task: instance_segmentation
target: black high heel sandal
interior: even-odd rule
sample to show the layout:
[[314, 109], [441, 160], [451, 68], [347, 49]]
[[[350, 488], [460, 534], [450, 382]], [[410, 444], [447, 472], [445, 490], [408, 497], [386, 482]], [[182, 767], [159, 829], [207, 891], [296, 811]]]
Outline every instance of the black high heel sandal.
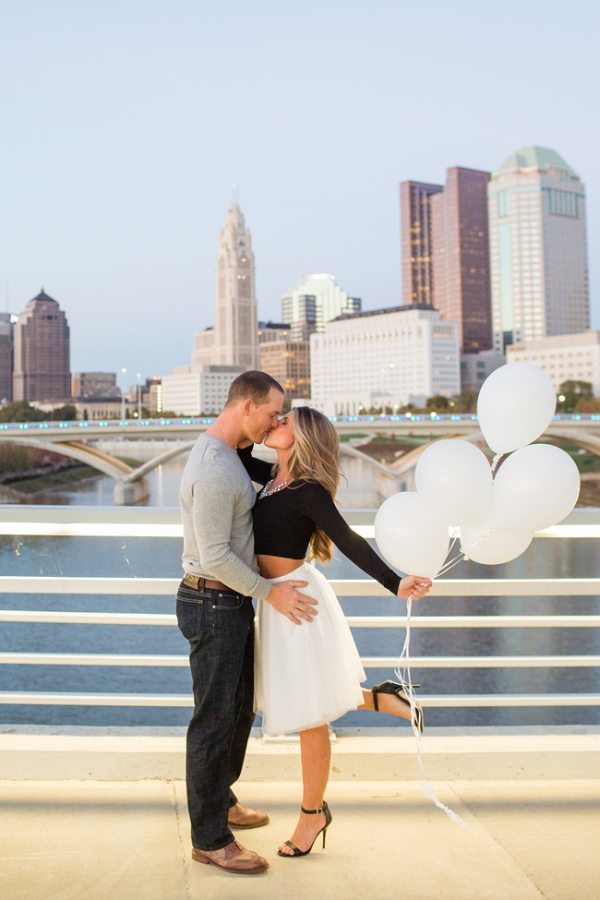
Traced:
[[319, 814], [324, 812], [326, 817], [326, 822], [322, 829], [317, 834], [310, 847], [306, 851], [302, 851], [290, 840], [286, 841], [285, 845], [291, 848], [293, 852], [292, 854], [283, 853], [278, 849], [278, 856], [287, 858], [302, 857], [310, 853], [318, 836], [323, 833], [323, 849], [325, 849], [326, 835], [327, 830], [332, 820], [332, 814], [326, 801], [323, 801], [322, 806], [316, 809], [310, 810], [301, 807], [301, 811], [306, 814]]
[[[375, 711], [379, 711], [377, 696], [379, 694], [387, 694], [394, 695], [404, 702], [410, 710], [410, 701], [406, 692], [410, 689], [406, 683], [398, 683], [388, 680], [377, 685], [372, 688], [373, 699]], [[422, 707], [415, 700], [414, 723], [420, 734], [424, 732], [424, 717]], [[418, 687], [421, 685], [413, 685], [413, 687]]]

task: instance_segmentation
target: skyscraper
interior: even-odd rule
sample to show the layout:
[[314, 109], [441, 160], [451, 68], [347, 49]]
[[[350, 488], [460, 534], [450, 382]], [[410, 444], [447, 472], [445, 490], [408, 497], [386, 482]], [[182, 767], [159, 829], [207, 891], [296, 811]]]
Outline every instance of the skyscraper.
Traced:
[[291, 326], [291, 341], [309, 341], [311, 334], [317, 331], [317, 300], [316, 295], [304, 294], [298, 296], [297, 308], [298, 318]]
[[477, 353], [492, 348], [492, 338], [487, 191], [490, 175], [486, 172], [459, 167], [447, 169], [446, 183], [443, 191], [430, 196], [432, 248], [432, 302], [443, 318], [458, 322], [459, 327], [459, 340], [462, 353]]
[[534, 146], [513, 153], [493, 175], [488, 186], [492, 300], [494, 343], [497, 348], [547, 336], [583, 332], [589, 327], [589, 314], [584, 187], [576, 173], [554, 150]]
[[192, 365], [233, 365], [254, 368], [258, 366], [257, 306], [254, 283], [254, 256], [252, 251], [250, 230], [245, 227], [244, 218], [237, 204], [232, 204], [226, 216], [224, 229], [220, 233], [216, 262], [215, 328], [208, 328], [196, 335], [196, 345], [192, 357]]
[[13, 400], [63, 400], [71, 397], [70, 348], [70, 333], [66, 317], [56, 301], [42, 291], [26, 305], [24, 312], [20, 314], [14, 329], [14, 355]]
[[295, 286], [282, 295], [282, 320], [291, 325], [296, 340], [309, 339], [302, 337], [302, 333], [323, 332], [325, 323], [343, 314], [361, 311], [361, 298], [352, 298], [336, 284], [334, 276], [326, 273], [303, 275]]
[[254, 257], [251, 245], [251, 236], [238, 205], [233, 203], [227, 212], [224, 229], [220, 232], [216, 263], [215, 324], [196, 334], [191, 365], [175, 367], [172, 375], [162, 376], [162, 409], [188, 415], [220, 411], [225, 402], [230, 383], [243, 371], [259, 368], [257, 306], [254, 284]]
[[461, 351], [472, 354], [492, 347], [489, 275], [489, 249], [486, 187], [490, 177], [488, 173], [459, 167], [448, 168], [445, 186], [408, 181], [401, 184], [401, 229], [403, 296], [404, 305], [424, 303], [434, 306], [444, 318], [458, 323]]
[[14, 331], [12, 314], [8, 313], [0, 313], [0, 400], [5, 400], [10, 402], [12, 399], [13, 353]]
[[403, 305], [418, 304], [432, 305], [433, 282], [432, 265], [432, 230], [430, 197], [443, 191], [443, 187], [439, 185], [407, 181], [400, 184], [401, 245]]

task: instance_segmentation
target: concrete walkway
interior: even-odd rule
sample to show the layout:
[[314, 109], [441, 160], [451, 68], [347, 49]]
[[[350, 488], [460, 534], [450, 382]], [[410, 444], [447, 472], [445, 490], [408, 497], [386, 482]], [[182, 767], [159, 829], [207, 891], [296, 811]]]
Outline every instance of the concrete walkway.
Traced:
[[239, 786], [239, 795], [247, 804], [265, 808], [273, 819], [268, 827], [240, 834], [241, 841], [269, 858], [272, 868], [263, 875], [248, 877], [228, 875], [191, 861], [184, 783], [157, 781], [128, 782], [66, 781], [42, 782], [0, 782], [0, 896], [5, 900], [218, 900], [363, 900], [440, 900], [597, 900], [600, 894], [600, 781], [528, 781], [442, 782], [434, 785], [441, 799], [466, 820], [467, 831], [454, 824], [422, 795], [419, 782], [332, 782], [327, 796], [334, 816], [325, 851], [317, 847], [306, 859], [286, 860], [276, 857], [276, 844], [290, 835], [299, 805], [298, 783], [246, 783]]

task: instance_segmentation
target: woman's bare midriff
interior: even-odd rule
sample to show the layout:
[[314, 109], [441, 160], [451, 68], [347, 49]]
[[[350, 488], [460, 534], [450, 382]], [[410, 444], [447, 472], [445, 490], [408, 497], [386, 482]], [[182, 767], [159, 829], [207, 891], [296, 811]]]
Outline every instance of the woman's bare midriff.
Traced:
[[265, 555], [257, 555], [257, 560], [261, 575], [266, 578], [277, 578], [288, 574], [292, 572], [304, 563], [304, 559], [295, 560], [287, 558]]

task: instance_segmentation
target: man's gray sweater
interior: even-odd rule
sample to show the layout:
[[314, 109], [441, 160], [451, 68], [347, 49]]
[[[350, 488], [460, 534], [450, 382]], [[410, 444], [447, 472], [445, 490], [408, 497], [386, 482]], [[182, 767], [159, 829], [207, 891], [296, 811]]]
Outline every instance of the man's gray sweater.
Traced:
[[265, 600], [271, 589], [271, 583], [259, 575], [255, 557], [252, 524], [252, 508], [256, 500], [256, 493], [249, 477], [235, 450], [214, 436], [202, 433], [192, 450], [183, 473], [180, 489], [180, 499], [184, 536], [183, 567], [186, 572], [222, 582], [239, 593]]

